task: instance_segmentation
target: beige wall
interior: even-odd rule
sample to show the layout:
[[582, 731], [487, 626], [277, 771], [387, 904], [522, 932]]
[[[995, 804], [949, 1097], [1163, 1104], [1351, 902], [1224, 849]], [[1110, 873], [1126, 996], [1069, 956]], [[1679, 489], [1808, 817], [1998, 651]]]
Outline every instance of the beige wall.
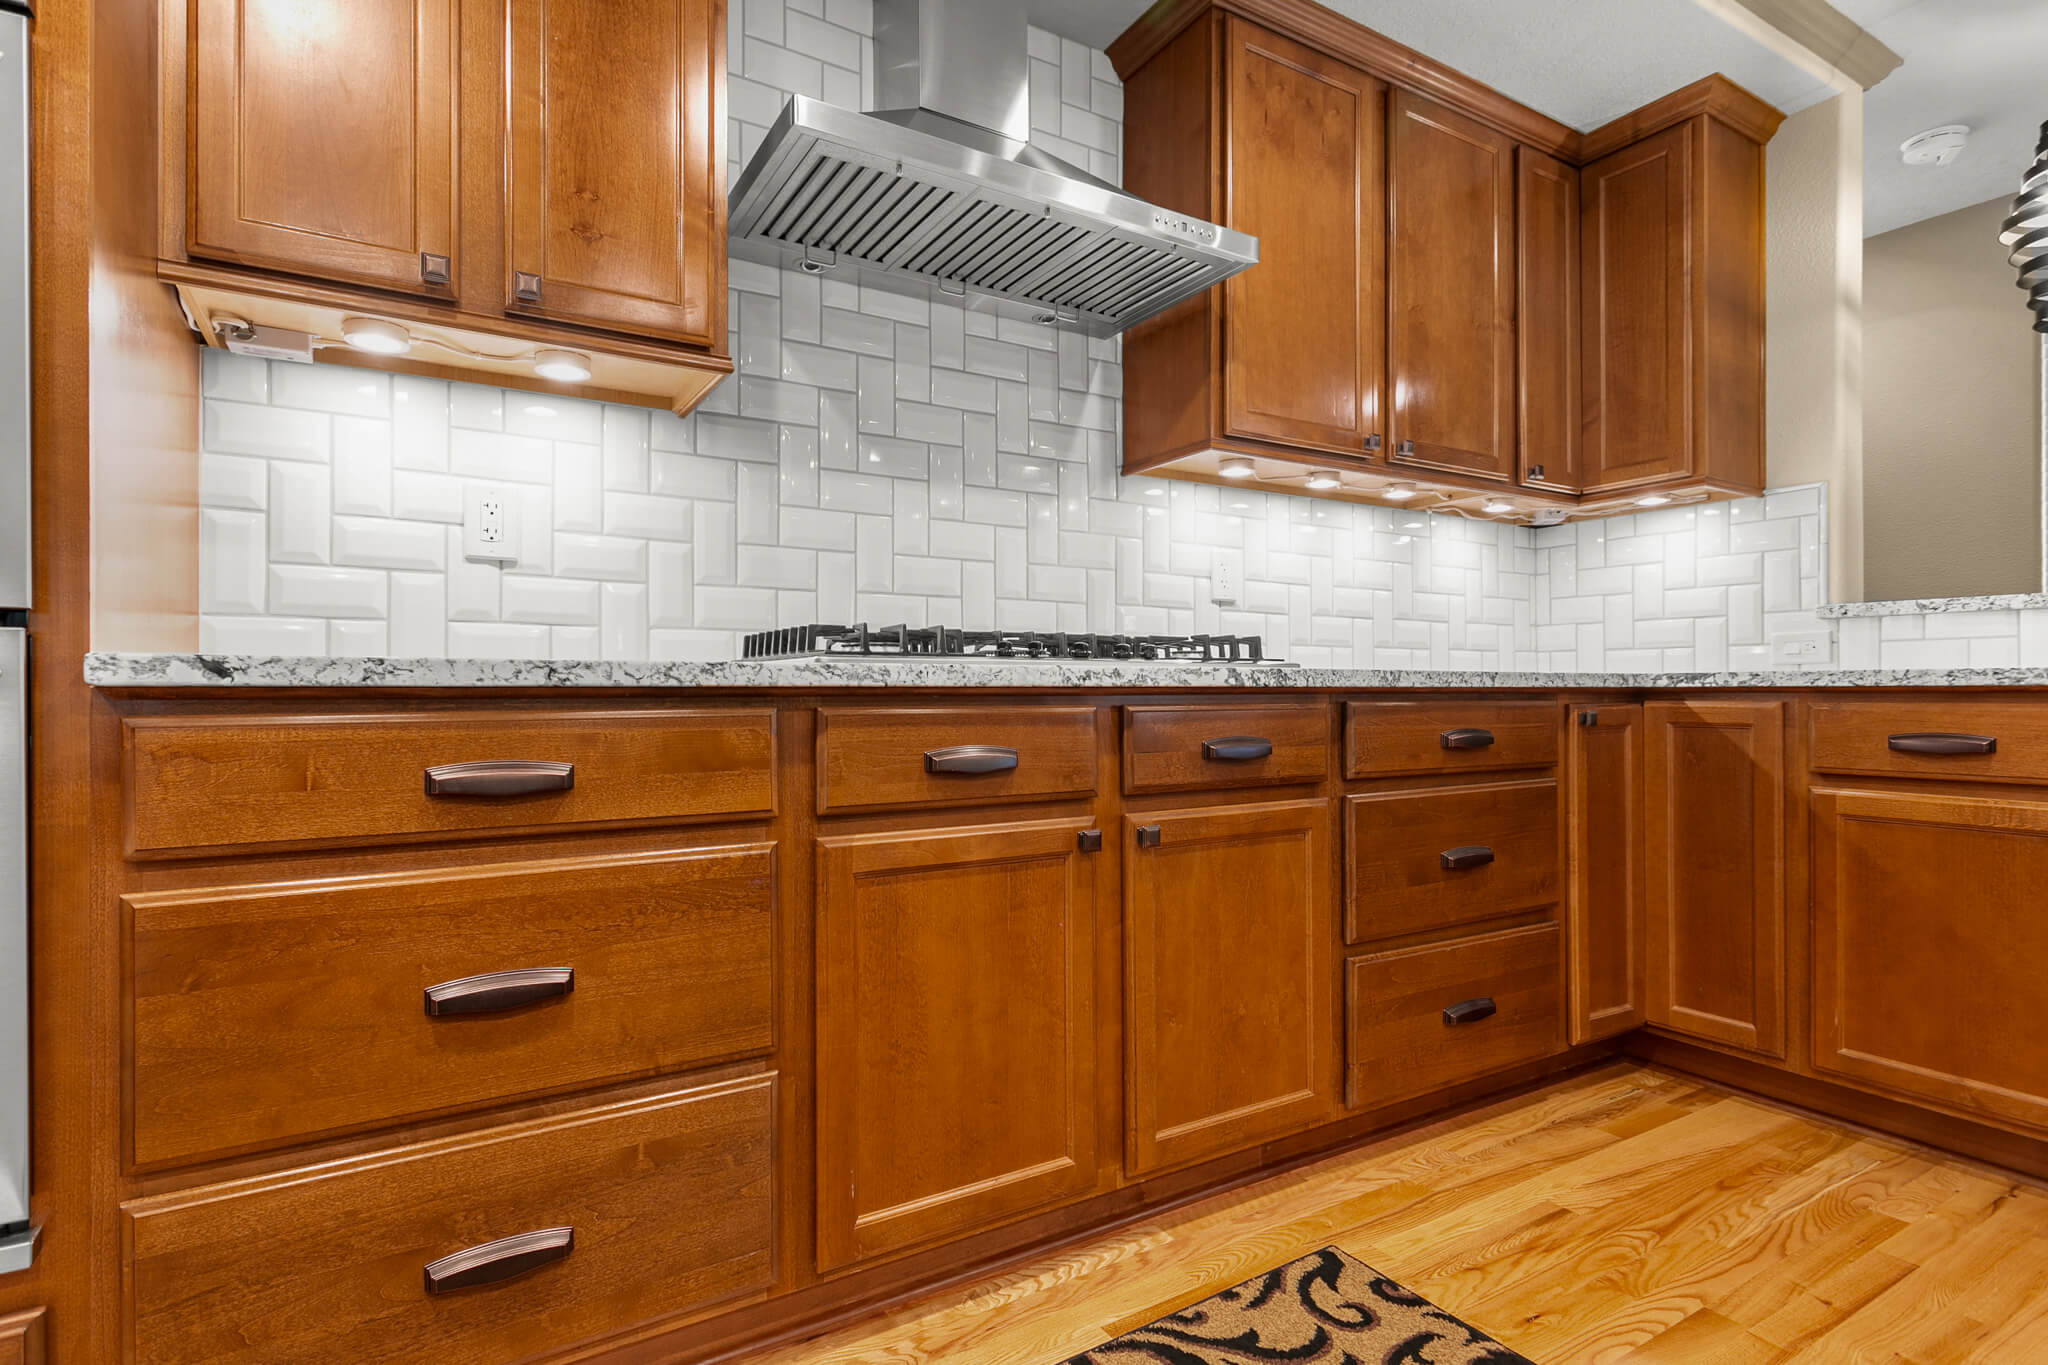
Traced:
[[1873, 237], [1864, 242], [1865, 385], [1864, 394], [1864, 591], [1868, 601], [2041, 591], [2041, 440], [2040, 347], [1997, 234], [2010, 202], [2000, 198]]
[[1825, 587], [1830, 600], [1858, 600], [1862, 583], [1861, 237], [1862, 93], [1854, 90], [1787, 118], [1767, 148], [1766, 481], [1771, 488], [1814, 483], [1826, 484], [1830, 559]]

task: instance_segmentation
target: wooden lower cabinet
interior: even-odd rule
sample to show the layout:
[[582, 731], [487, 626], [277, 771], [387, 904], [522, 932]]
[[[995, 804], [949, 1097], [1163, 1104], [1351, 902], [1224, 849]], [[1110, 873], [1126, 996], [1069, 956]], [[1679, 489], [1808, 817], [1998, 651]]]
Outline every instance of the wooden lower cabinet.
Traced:
[[1569, 1016], [1571, 1041], [1581, 1043], [1621, 1034], [1642, 1025], [1645, 1017], [1644, 966], [1643, 707], [1639, 704], [1574, 706], [1570, 711], [1566, 758], [1566, 862], [1568, 870]]
[[45, 1336], [44, 1325], [46, 1312], [39, 1308], [0, 1318], [0, 1365], [43, 1365]]
[[820, 837], [818, 841], [816, 939], [818, 1265], [823, 1270], [990, 1227], [1093, 1188], [1097, 1181], [1097, 854], [1081, 851], [1084, 822], [1069, 819], [1014, 822], [966, 828]]
[[2048, 803], [1951, 795], [1940, 790], [1815, 792], [1813, 800], [1814, 992], [1814, 1063], [1821, 1071], [2037, 1129], [2048, 1129], [2048, 1036], [2041, 1032], [2042, 964], [2048, 961], [2048, 919], [2039, 913], [2040, 890], [2048, 884]]
[[[776, 1078], [762, 1075], [127, 1204], [123, 1209], [128, 1316], [124, 1359], [136, 1365], [380, 1365], [493, 1365], [548, 1356], [582, 1342], [768, 1290], [774, 1280]], [[468, 1268], [447, 1259], [467, 1251]]]
[[1785, 971], [1784, 704], [1776, 700], [1656, 701], [1644, 705], [1647, 1022], [1675, 1032], [1779, 1058], [1784, 1052]]
[[1336, 1112], [1335, 1020], [1331, 981], [1335, 940], [1328, 801], [1315, 800], [1126, 815], [1124, 881], [1127, 1047], [1128, 1167], [1138, 1174], [1240, 1150], [1328, 1119]]

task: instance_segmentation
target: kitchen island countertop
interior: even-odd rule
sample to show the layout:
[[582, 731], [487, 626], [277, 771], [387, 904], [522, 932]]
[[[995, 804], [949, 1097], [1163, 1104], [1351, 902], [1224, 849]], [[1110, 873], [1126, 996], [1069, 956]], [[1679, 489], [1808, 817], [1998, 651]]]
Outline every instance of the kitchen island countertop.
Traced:
[[275, 656], [214, 654], [94, 652], [85, 658], [85, 681], [94, 686], [113, 688], [714, 688], [723, 689], [940, 688], [1238, 689], [1251, 690], [1868, 688], [2048, 686], [2048, 667], [1949, 669], [1635, 673], [1329, 668], [1188, 663], [1100, 662], [983, 662], [955, 659], [914, 659], [673, 662]]

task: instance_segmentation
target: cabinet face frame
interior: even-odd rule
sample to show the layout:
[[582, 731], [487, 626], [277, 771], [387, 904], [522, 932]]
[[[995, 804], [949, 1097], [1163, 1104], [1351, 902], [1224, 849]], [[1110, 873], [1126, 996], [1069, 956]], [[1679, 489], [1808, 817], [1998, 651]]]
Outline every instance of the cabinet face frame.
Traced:
[[[1858, 1048], [1848, 1016], [1850, 934], [1855, 933], [1857, 907], [1847, 902], [1841, 876], [1843, 827], [1853, 822], [1897, 828], [1916, 827], [2048, 842], [2048, 805], [2038, 800], [1990, 799], [1933, 786], [1914, 790], [1817, 790], [1812, 794], [1813, 982], [1813, 1063], [1818, 1070], [1901, 1095], [2041, 1131], [2048, 1130], [2048, 1079], [2031, 1092], [1971, 1075], [1970, 1048], [1988, 1035], [1955, 1020], [1943, 997], [1901, 995], [1888, 1004], [1895, 1016], [1911, 1022], [1913, 1041], [1928, 1049], [1945, 1044], [1955, 1049], [1947, 1066]], [[1934, 951], [1934, 934], [1975, 929], [1981, 939], [2002, 938], [2038, 970], [2038, 956], [2009, 943], [2013, 931], [1984, 921], [2002, 919], [2012, 906], [1960, 899], [1941, 907], [1941, 921], [1918, 939], [1923, 951]], [[2048, 1076], [2048, 1047], [2038, 1031], [2039, 1010], [2010, 1012], [2010, 1036], [1989, 1033], [2001, 1052], [2024, 1053], [2041, 1073]]]
[[672, 290], [662, 295], [558, 275], [550, 253], [555, 239], [603, 233], [596, 222], [553, 222], [573, 218], [578, 208], [550, 193], [551, 122], [565, 102], [554, 97], [548, 68], [550, 9], [577, 0], [508, 0], [505, 21], [505, 140], [503, 312], [511, 316], [533, 316], [704, 346], [716, 345], [725, 335], [726, 128], [723, 114], [725, 0], [650, 0], [676, 13], [674, 114], [678, 135], [675, 165], [659, 169], [672, 176], [676, 211]]
[[[1510, 138], [1434, 101], [1397, 88], [1388, 98], [1385, 194], [1388, 411], [1385, 457], [1391, 465], [1451, 471], [1511, 485], [1518, 475], [1516, 330], [1515, 149]], [[1447, 207], [1476, 185], [1455, 183], [1449, 157], [1430, 155], [1426, 140], [1488, 157], [1484, 177], [1493, 212], [1478, 222], [1465, 223]], [[1489, 430], [1484, 443], [1465, 447], [1429, 439], [1442, 413], [1469, 407], [1485, 411]], [[1448, 267], [1453, 231], [1485, 234], [1491, 276], [1467, 281]], [[1404, 264], [1409, 252], [1422, 256], [1423, 267], [1411, 275]], [[1479, 336], [1453, 334], [1473, 326], [1477, 315]], [[1410, 215], [1425, 222], [1411, 233]]]
[[[1336, 943], [1330, 841], [1331, 807], [1326, 799], [1125, 814], [1123, 831], [1126, 1049], [1126, 1160], [1129, 1173], [1138, 1175], [1238, 1151], [1273, 1138], [1312, 1127], [1334, 1115], [1337, 1106], [1336, 1007], [1332, 984]], [[1162, 899], [1153, 882], [1161, 858], [1184, 856], [1193, 848], [1216, 858], [1216, 874], [1225, 876], [1230, 846], [1285, 839], [1298, 841], [1305, 870], [1304, 899], [1287, 907], [1291, 920], [1280, 927], [1298, 934], [1303, 1004], [1300, 1064], [1305, 1085], [1249, 1103], [1169, 1124], [1160, 1118], [1170, 1069], [1177, 1063], [1200, 1073], [1223, 1065], [1232, 1038], [1219, 1032], [1208, 1055], [1172, 1056], [1161, 1042], [1157, 976], [1180, 906]], [[1157, 845], [1140, 845], [1137, 832], [1141, 827], [1159, 830]]]
[[[1100, 855], [1080, 851], [1077, 837], [1088, 821], [1065, 819], [870, 834], [826, 835], [817, 839], [816, 934], [816, 997], [817, 1263], [821, 1272], [990, 1228], [1093, 1190], [1098, 1178], [1097, 947]], [[1066, 900], [1040, 928], [1045, 938], [1057, 940], [1058, 963], [1039, 965], [1064, 980], [1065, 998], [1056, 1004], [1065, 1027], [1058, 1093], [1008, 1096], [1033, 1115], [1054, 1101], [1066, 1106], [1055, 1149], [1018, 1168], [927, 1189], [922, 1195], [884, 1207], [868, 1207], [859, 1182], [869, 1162], [888, 1163], [888, 1134], [864, 1131], [860, 1121], [862, 1084], [883, 1085], [888, 1078], [863, 1075], [862, 1032], [872, 1032], [862, 999], [859, 889], [862, 880], [948, 871], [1057, 863], [1065, 880]], [[1004, 1037], [1015, 1060], [1052, 1045], [1042, 1034]], [[1006, 947], [1015, 952], [1028, 946], [1012, 928]], [[924, 1097], [941, 1113], [948, 1096]], [[1049, 907], [1026, 905], [1021, 908], [1046, 913]]]
[[1581, 413], [1580, 170], [1525, 145], [1516, 148], [1516, 210], [1517, 478], [1526, 487], [1577, 494], [1583, 483]]
[[[267, 218], [250, 203], [253, 171], [247, 163], [252, 126], [283, 124], [282, 138], [296, 122], [317, 121], [329, 116], [317, 100], [266, 113], [244, 108], [251, 78], [245, 28], [252, 8], [266, 0], [169, 0], [164, 17], [166, 42], [181, 41], [184, 76], [184, 247], [191, 255], [442, 299], [452, 298], [458, 265], [460, 0], [412, 0], [414, 23], [409, 45], [413, 57], [411, 110], [404, 122], [412, 129], [412, 240], [376, 243], [310, 224]], [[365, 188], [336, 178], [324, 190], [340, 202], [358, 197]], [[424, 256], [443, 256], [449, 271], [440, 284], [425, 281]], [[170, 29], [182, 4], [187, 25], [182, 35]], [[367, 23], [368, 7], [350, 10], [351, 17]], [[269, 7], [298, 0], [267, 0]]]
[[[1739, 1049], [1782, 1058], [1785, 1045], [1785, 818], [1784, 783], [1785, 702], [1773, 701], [1654, 701], [1645, 704], [1646, 1020], [1651, 1024]], [[1689, 1002], [1701, 973], [1714, 965], [1688, 955], [1680, 917], [1699, 912], [1689, 898], [1701, 891], [1697, 869], [1676, 855], [1692, 826], [1721, 835], [1725, 851], [1745, 861], [1747, 935], [1723, 946], [1723, 951], [1747, 953], [1750, 997], [1745, 1017], [1715, 1012]], [[1674, 740], [1690, 730], [1728, 735], [1746, 763], [1748, 790], [1741, 795], [1748, 822], [1724, 819], [1729, 810], [1702, 786], [1697, 769], [1674, 754]]]
[[[1223, 223], [1254, 233], [1260, 222], [1246, 215], [1250, 168], [1258, 162], [1238, 117], [1249, 105], [1255, 63], [1326, 88], [1356, 105], [1350, 132], [1356, 148], [1350, 224], [1314, 222], [1309, 214], [1294, 219], [1296, 229], [1330, 232], [1334, 253], [1347, 256], [1358, 287], [1350, 356], [1340, 380], [1352, 388], [1347, 413], [1324, 420], [1262, 407], [1257, 399], [1282, 376], [1253, 366], [1287, 363], [1270, 359], [1279, 342], [1269, 331], [1285, 333], [1313, 298], [1274, 296], [1281, 274], [1250, 269], [1223, 282], [1221, 429], [1231, 437], [1366, 458], [1368, 437], [1380, 433], [1384, 409], [1385, 293], [1383, 200], [1386, 86], [1378, 80], [1300, 44], [1232, 17], [1225, 28], [1221, 146]], [[1324, 367], [1307, 378], [1338, 381], [1339, 367], [1323, 356]], [[1328, 299], [1335, 282], [1320, 279], [1309, 286], [1313, 296]], [[1298, 391], [1305, 376], [1293, 367], [1289, 381]], [[1343, 227], [1346, 241], [1334, 242]]]
[[[1579, 1044], [1613, 1036], [1638, 1028], [1645, 1020], [1645, 894], [1643, 709], [1640, 703], [1573, 705], [1568, 714], [1565, 772], [1569, 1018], [1571, 1042]], [[1591, 946], [1596, 939], [1619, 940], [1625, 981], [1598, 980]], [[1612, 818], [1617, 786], [1622, 827], [1616, 829]]]

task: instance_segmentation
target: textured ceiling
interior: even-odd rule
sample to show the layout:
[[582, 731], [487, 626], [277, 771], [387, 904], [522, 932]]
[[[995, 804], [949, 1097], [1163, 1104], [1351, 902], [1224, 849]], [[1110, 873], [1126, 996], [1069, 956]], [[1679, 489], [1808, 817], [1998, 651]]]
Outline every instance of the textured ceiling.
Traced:
[[[1711, 73], [1720, 72], [1789, 114], [1833, 95], [1813, 76], [1739, 32], [1691, 0], [1324, 0], [1328, 7], [1495, 87], [1530, 107], [1584, 131]], [[1147, 8], [1143, 0], [1029, 0], [1034, 23], [1099, 48]], [[2041, 0], [2013, 0], [2046, 9]]]
[[[1873, 235], [1992, 198], [2015, 196], [2043, 121], [2048, 119], [2048, 3], [2043, 0], [1832, 0], [1836, 7], [1904, 58], [1902, 66], [1865, 94], [1865, 234]], [[1974, 129], [1963, 155], [1949, 167], [1908, 167], [1900, 160], [1899, 143], [1917, 132], [1955, 122]]]

